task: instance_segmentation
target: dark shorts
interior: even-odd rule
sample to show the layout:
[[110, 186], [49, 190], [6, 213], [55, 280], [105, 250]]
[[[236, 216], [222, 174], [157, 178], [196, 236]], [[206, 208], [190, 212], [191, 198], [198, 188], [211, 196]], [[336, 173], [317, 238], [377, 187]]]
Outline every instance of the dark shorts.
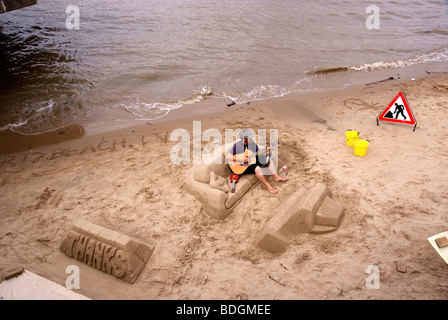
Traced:
[[259, 164], [253, 164], [249, 166], [248, 166], [246, 170], [242, 173], [242, 175], [249, 174], [255, 174], [255, 170], [258, 165]]

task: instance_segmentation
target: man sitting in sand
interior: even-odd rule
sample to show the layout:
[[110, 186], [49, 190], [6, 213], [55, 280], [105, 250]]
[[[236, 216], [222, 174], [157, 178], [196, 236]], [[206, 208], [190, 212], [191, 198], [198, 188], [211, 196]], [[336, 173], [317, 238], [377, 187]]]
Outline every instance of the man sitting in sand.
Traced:
[[[254, 131], [246, 128], [240, 132], [240, 136], [241, 140], [236, 142], [226, 155], [228, 162], [233, 164], [237, 163], [247, 167], [242, 174], [255, 174], [258, 179], [263, 183], [271, 194], [276, 194], [278, 191], [269, 184], [264, 175], [261, 168], [267, 167], [274, 178], [275, 182], [282, 182], [287, 181], [287, 177], [280, 177], [276, 170], [274, 163], [268, 160], [267, 163], [260, 162], [259, 155], [269, 155], [270, 149], [269, 145], [264, 151], [260, 150], [257, 144], [253, 141]], [[244, 154], [247, 149], [254, 155], [256, 155], [256, 161], [252, 161], [248, 156]], [[252, 164], [248, 164], [251, 162], [256, 162]]]

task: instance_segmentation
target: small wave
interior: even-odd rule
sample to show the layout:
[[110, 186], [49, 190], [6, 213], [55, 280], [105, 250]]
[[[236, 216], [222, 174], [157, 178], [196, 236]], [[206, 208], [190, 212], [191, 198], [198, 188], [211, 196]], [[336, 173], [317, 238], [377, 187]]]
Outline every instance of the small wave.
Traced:
[[300, 78], [302, 79], [297, 79], [294, 83], [287, 85], [260, 85], [246, 92], [238, 93], [239, 94], [223, 92], [219, 95], [234, 102], [238, 104], [244, 104], [249, 103], [253, 101], [261, 101], [271, 99], [280, 98], [286, 95], [296, 92], [307, 92], [320, 89], [312, 79], [306, 77]]
[[35, 113], [38, 114], [45, 112], [51, 112], [53, 108], [54, 104], [54, 101], [52, 99], [48, 102], [48, 104], [44, 103], [47, 104], [43, 106], [36, 110]]
[[412, 58], [405, 60], [400, 60], [389, 62], [378, 62], [365, 64], [357, 66], [350, 67], [350, 70], [357, 71], [370, 71], [382, 69], [393, 68], [402, 68], [407, 67], [413, 65], [425, 63], [434, 62], [448, 61], [448, 48], [444, 48], [434, 51], [420, 54]]
[[293, 92], [287, 88], [277, 85], [260, 85], [245, 93], [242, 93], [237, 96], [223, 92], [223, 97], [231, 100], [238, 104], [242, 104], [250, 102], [259, 100], [263, 100], [273, 98], [277, 98], [282, 97], [287, 94]]
[[280, 86], [272, 85], [262, 85], [252, 89], [248, 92], [244, 93], [239, 96], [232, 96], [228, 94], [224, 93], [223, 94], [224, 97], [231, 100], [237, 102], [235, 103], [242, 104], [247, 103], [253, 101], [282, 97], [291, 92], [286, 89]]
[[348, 71], [351, 68], [347, 66], [340, 66], [338, 67], [316, 67], [310, 70], [304, 72], [308, 75], [319, 74], [324, 74], [338, 72]]
[[0, 126], [0, 131], [5, 131], [9, 130], [14, 132], [19, 133], [17, 130], [17, 128], [19, 128], [27, 124], [28, 122], [28, 120], [26, 120], [21, 122], [8, 124], [1, 127]]
[[30, 112], [25, 116], [21, 119], [14, 123], [7, 124], [0, 128], [0, 131], [4, 131], [9, 130], [13, 132], [22, 134], [27, 135], [33, 134], [35, 129], [39, 128], [39, 125], [45, 121], [45, 120], [54, 116], [53, 114], [54, 100], [50, 99], [51, 100], [40, 103], [42, 106], [39, 107], [39, 104], [37, 104], [37, 109]]
[[[127, 114], [134, 120], [144, 120], [149, 121], [154, 120], [165, 117], [168, 113], [172, 110], [178, 109], [186, 105], [197, 103], [204, 99], [205, 97], [209, 96], [213, 93], [210, 87], [204, 86], [199, 90], [198, 94], [186, 99], [168, 103], [158, 102], [149, 103], [142, 101], [138, 98], [134, 97], [128, 97], [128, 102], [118, 104], [114, 107], [123, 111]], [[116, 121], [122, 121], [126, 119], [120, 119]]]
[[446, 35], [446, 36], [448, 35], [448, 31], [447, 30], [435, 29], [431, 29], [433, 30], [421, 31], [417, 32], [417, 34], [435, 34]]
[[[130, 101], [116, 105], [114, 107], [125, 112], [124, 117], [125, 118], [129, 117], [130, 119], [141, 120], [155, 120], [165, 116], [169, 113], [170, 109], [167, 104], [161, 103], [146, 103], [141, 101], [137, 98], [128, 97]], [[120, 118], [115, 121], [123, 121], [122, 116], [118, 116]]]
[[[352, 66], [320, 67], [316, 67], [310, 70], [305, 71], [304, 74], [308, 75], [325, 74], [348, 71], [370, 71], [382, 69], [395, 68], [402, 68], [413, 65], [418, 64], [432, 62], [444, 61], [448, 61], [448, 48], [443, 48], [431, 52], [419, 54], [412, 58], [405, 60], [399, 60], [388, 62], [381, 62], [368, 63], [356, 66]], [[441, 32], [444, 30], [437, 30]], [[445, 33], [448, 35], [448, 32]]]

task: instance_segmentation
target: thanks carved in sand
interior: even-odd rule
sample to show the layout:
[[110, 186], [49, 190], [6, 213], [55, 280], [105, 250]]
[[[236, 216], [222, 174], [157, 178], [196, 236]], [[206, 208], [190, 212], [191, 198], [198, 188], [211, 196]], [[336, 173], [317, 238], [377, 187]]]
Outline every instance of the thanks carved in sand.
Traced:
[[134, 283], [149, 259], [153, 251], [153, 247], [149, 245], [112, 230], [99, 226], [89, 222], [79, 221], [67, 235], [59, 249], [68, 256], [94, 267], [95, 268], [130, 283]]

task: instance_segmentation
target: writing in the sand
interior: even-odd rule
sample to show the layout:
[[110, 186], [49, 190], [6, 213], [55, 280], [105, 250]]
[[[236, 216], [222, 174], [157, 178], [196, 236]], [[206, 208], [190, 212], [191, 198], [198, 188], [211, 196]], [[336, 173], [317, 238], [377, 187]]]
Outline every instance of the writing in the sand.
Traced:
[[61, 245], [60, 250], [68, 256], [94, 267], [97, 269], [120, 278], [124, 277], [127, 272], [129, 272], [125, 252], [114, 247], [82, 234], [72, 231], [71, 230]]
[[[103, 139], [99, 142], [95, 144], [90, 143], [81, 149], [61, 148], [54, 149], [50, 152], [31, 151], [25, 154], [9, 155], [0, 159], [0, 165], [8, 165], [15, 166], [18, 161], [29, 163], [35, 163], [44, 159], [49, 160], [55, 160], [61, 158], [98, 152], [114, 152], [120, 149], [131, 148], [135, 145], [129, 143], [124, 137], [122, 140], [111, 140]], [[145, 136], [142, 135], [137, 138], [141, 138], [136, 145], [140, 145], [144, 148], [148, 143], [147, 139], [145, 142]]]

